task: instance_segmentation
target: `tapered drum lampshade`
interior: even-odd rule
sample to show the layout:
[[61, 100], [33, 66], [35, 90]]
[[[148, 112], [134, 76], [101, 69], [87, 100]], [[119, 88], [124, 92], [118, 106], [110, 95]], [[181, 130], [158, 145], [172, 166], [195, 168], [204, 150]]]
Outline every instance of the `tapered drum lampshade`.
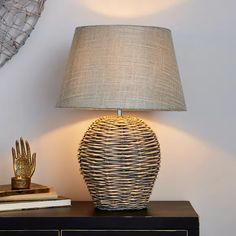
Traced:
[[106, 26], [88, 26], [76, 28], [58, 106], [83, 109], [89, 109], [118, 110], [117, 115], [101, 117], [91, 125], [81, 142], [78, 156], [82, 173], [96, 207], [107, 210], [141, 209], [147, 206], [151, 192], [159, 170], [160, 160], [160, 147], [155, 134], [143, 121], [135, 117], [122, 115], [122, 110], [148, 110], [171, 111], [181, 111], [186, 109], [170, 30], [164, 28], [143, 26], [108, 25]]

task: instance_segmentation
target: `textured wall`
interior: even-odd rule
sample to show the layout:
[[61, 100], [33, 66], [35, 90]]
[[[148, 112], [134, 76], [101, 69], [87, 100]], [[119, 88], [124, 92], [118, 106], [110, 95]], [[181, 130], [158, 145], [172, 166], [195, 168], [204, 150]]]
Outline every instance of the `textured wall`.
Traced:
[[86, 200], [90, 198], [79, 171], [76, 155], [79, 142], [91, 122], [99, 116], [109, 112], [84, 111], [60, 109], [55, 108], [58, 97], [71, 42], [75, 27], [80, 25], [99, 24], [129, 24], [152, 25], [170, 28], [172, 32], [188, 110], [187, 112], [142, 112], [134, 114], [145, 120], [158, 135], [162, 152], [162, 167], [151, 198], [155, 200], [190, 200], [200, 216], [201, 230], [201, 236], [208, 236], [236, 235], [235, 221], [236, 217], [235, 201], [236, 197], [236, 134], [236, 113], [235, 104], [236, 96], [235, 92], [236, 88], [235, 72], [236, 62], [236, 41], [235, 14], [236, 2], [232, 0], [207, 0], [203, 1], [189, 0], [168, 1], [146, 0], [95, 1], [85, 0], [51, 0], [46, 2], [45, 9], [37, 25], [30, 38], [16, 56], [0, 70], [0, 184], [9, 183], [13, 173], [10, 149], [16, 139], [22, 136], [30, 141], [33, 151], [37, 151], [37, 169], [33, 181], [55, 187], [58, 193], [79, 200]]

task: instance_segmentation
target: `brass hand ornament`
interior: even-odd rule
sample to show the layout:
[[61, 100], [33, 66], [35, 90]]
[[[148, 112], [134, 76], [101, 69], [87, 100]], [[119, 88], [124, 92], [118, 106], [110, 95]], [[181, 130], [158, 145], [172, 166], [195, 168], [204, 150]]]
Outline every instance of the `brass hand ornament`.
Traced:
[[36, 153], [33, 153], [32, 158], [29, 144], [26, 140], [24, 144], [24, 142], [23, 138], [20, 138], [20, 144], [17, 139], [16, 144], [16, 149], [12, 148], [13, 166], [15, 177], [12, 178], [12, 188], [15, 189], [21, 189], [30, 188], [30, 186], [31, 178], [35, 170], [36, 164]]

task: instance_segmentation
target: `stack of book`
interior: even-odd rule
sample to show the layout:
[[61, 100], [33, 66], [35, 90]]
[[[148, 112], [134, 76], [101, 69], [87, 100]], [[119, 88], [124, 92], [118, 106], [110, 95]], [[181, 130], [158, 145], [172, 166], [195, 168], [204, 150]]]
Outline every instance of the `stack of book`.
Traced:
[[0, 212], [3, 211], [18, 210], [31, 209], [44, 208], [55, 207], [70, 206], [72, 201], [68, 198], [62, 197], [57, 195], [56, 191], [54, 189], [47, 186], [40, 185], [38, 184], [32, 183], [30, 189], [14, 190], [11, 189], [11, 185], [0, 185]]

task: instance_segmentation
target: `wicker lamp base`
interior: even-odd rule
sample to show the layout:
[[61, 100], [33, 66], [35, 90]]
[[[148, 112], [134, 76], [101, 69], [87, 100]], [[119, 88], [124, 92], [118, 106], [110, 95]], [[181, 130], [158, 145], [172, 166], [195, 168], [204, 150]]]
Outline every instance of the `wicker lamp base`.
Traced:
[[105, 210], [119, 210], [142, 209], [147, 207], [150, 195], [160, 167], [160, 147], [155, 134], [142, 120], [131, 116], [105, 116], [96, 120], [90, 127], [82, 140], [79, 150], [78, 156], [81, 168], [81, 171], [93, 200], [96, 207]]

